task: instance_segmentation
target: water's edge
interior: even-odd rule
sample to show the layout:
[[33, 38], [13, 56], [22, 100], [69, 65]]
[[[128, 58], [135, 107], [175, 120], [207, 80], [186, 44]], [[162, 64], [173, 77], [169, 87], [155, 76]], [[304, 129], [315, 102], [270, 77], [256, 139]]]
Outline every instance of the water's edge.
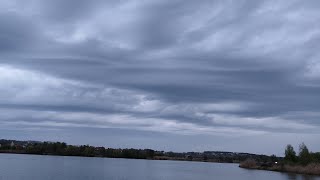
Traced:
[[161, 161], [174, 161], [191, 162], [197, 162], [210, 163], [214, 163], [231, 164], [238, 164], [240, 163], [232, 162], [223, 162], [211, 161], [207, 161], [201, 160], [203, 161], [197, 160], [177, 159], [171, 158], [170, 159], [158, 158], [160, 159], [156, 158], [133, 158], [115, 157], [111, 157], [93, 156], [82, 156], [78, 155], [72, 156], [68, 155], [64, 155], [46, 154], [35, 154], [16, 152], [4, 152], [0, 151], [0, 154], [6, 154], [11, 155], [9, 154], [22, 155], [29, 155], [42, 156], [46, 156], [69, 157], [77, 157], [86, 158], [90, 158], [115, 159], [122, 159], [144, 160]]
[[310, 170], [308, 166], [307, 166], [303, 168], [300, 166], [274, 166], [270, 167], [254, 166], [244, 166], [239, 163], [222, 162], [206, 161], [193, 160], [179, 159], [165, 159], [149, 158], [145, 159], [129, 158], [123, 158], [105, 157], [101, 157], [95, 156], [91, 157], [85, 156], [69, 156], [63, 155], [43, 154], [35, 154], [16, 152], [1, 152], [0, 150], [0, 154], [7, 154], [26, 155], [47, 156], [67, 157], [92, 158], [120, 159], [148, 160], [157, 161], [173, 161], [194, 162], [212, 163], [233, 164], [239, 164], [238, 168], [241, 168], [251, 170], [260, 170], [277, 172], [286, 173], [292, 173], [296, 174], [305, 175], [320, 176], [320, 171], [314, 171]]
[[254, 166], [250, 167], [242, 166], [240, 163], [239, 168], [241, 168], [251, 170], [260, 170], [278, 172], [288, 173], [292, 173], [304, 175], [320, 176], [320, 170], [319, 165], [312, 165], [304, 166], [294, 165], [274, 166], [270, 167]]

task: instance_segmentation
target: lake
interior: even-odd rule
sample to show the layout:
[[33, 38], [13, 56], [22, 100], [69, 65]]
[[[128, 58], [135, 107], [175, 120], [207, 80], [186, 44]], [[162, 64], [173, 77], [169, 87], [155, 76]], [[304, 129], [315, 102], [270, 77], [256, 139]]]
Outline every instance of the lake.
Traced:
[[0, 154], [0, 180], [250, 180], [320, 180], [320, 177], [304, 176], [284, 173], [265, 171], [253, 170], [249, 170], [238, 168], [238, 164], [203, 163], [201, 162], [167, 161], [145, 160], [119, 159], [103, 158], [73, 157], [51, 156], [28, 155], [8, 154]]

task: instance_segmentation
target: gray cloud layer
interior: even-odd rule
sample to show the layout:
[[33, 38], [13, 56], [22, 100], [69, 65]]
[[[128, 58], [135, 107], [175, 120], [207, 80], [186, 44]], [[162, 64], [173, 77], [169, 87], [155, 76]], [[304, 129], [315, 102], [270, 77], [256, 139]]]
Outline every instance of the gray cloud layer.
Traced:
[[[221, 1], [183, 1], [179, 0], [167, 1], [62, 1], [46, 1], [34, 0], [26, 2], [1, 0], [0, 15], [0, 112], [1, 136], [31, 138], [48, 135], [50, 131], [69, 134], [59, 139], [79, 143], [87, 142], [84, 137], [91, 137], [91, 142], [98, 144], [122, 146], [141, 146], [179, 150], [204, 150], [210, 148], [275, 153], [285, 145], [280, 143], [296, 143], [301, 140], [307, 142], [314, 148], [320, 148], [314, 141], [319, 138], [320, 76], [320, 55], [318, 51], [320, 44], [318, 1]], [[271, 139], [276, 138], [274, 143], [281, 147], [273, 151], [269, 148]], [[250, 142], [260, 145], [254, 149], [245, 146]], [[110, 143], [97, 140], [102, 137], [108, 136]], [[137, 132], [139, 138], [132, 140], [132, 131]], [[148, 133], [155, 133], [152, 139], [144, 139]], [[77, 134], [78, 129], [84, 129], [86, 136]], [[122, 143], [118, 144], [110, 137], [117, 137]], [[193, 138], [192, 145], [183, 139]], [[142, 143], [131, 143], [140, 138]], [[100, 136], [93, 132], [102, 130]]]

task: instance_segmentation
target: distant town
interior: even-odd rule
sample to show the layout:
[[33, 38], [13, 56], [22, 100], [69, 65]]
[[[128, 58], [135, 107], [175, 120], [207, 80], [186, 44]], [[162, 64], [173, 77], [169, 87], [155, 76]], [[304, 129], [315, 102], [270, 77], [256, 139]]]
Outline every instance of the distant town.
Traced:
[[88, 145], [69, 145], [63, 142], [51, 142], [29, 141], [24, 141], [12, 140], [0, 139], [0, 153], [30, 154], [45, 155], [75, 156], [94, 157], [119, 158], [141, 159], [160, 160], [170, 160], [193, 161], [208, 162], [231, 163], [239, 163], [248, 159], [253, 159], [257, 162], [273, 162], [280, 161], [284, 158], [281, 157], [262, 155], [247, 153], [228, 152], [218, 151], [190, 152], [172, 152], [158, 151], [150, 149], [120, 149], [105, 147], [96, 147]]

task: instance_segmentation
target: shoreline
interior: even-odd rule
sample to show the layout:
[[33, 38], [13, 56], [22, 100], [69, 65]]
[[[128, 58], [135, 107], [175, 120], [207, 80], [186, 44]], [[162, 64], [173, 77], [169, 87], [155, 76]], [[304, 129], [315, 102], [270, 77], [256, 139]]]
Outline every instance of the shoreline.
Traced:
[[261, 165], [251, 164], [247, 162], [244, 162], [239, 164], [239, 168], [247, 169], [252, 170], [261, 170], [270, 171], [287, 173], [291, 173], [305, 175], [320, 176], [320, 164], [318, 163], [312, 163], [305, 166], [300, 165], [296, 164], [295, 165], [283, 164], [275, 164], [271, 166], [267, 166]]
[[237, 162], [221, 162], [213, 161], [195, 160], [181, 159], [177, 158], [165, 157], [162, 156], [158, 157], [157, 156], [153, 158], [134, 158], [116, 157], [112, 157], [94, 156], [90, 156], [72, 155], [66, 155], [48, 154], [37, 154], [22, 152], [8, 152], [0, 151], [0, 154], [11, 154], [22, 155], [26, 155], [45, 156], [51, 156], [70, 157], [76, 157], [95, 158], [102, 158], [115, 159], [119, 159], [138, 160], [145, 160], [164, 161], [178, 161], [193, 162], [212, 163], [232, 164], [240, 164]]
[[78, 157], [93, 158], [97, 158], [118, 159], [139, 160], [144, 160], [165, 161], [178, 161], [193, 162], [212, 163], [233, 164], [239, 164], [239, 168], [250, 170], [260, 170], [277, 172], [284, 173], [291, 173], [303, 175], [320, 176], [320, 164], [314, 163], [310, 164], [306, 166], [296, 165], [289, 165], [285, 164], [273, 165], [269, 167], [268, 167], [261, 165], [251, 164], [246, 162], [238, 163], [223, 162], [194, 160], [181, 159], [167, 158], [162, 157], [146, 158], [145, 159], [141, 158], [131, 158], [115, 157], [111, 157], [89, 156], [77, 156], [67, 155], [45, 154], [35, 154], [19, 152], [8, 152], [0, 151], [0, 154], [7, 154], [26, 155], [47, 156], [51, 156], [72, 157]]
[[[121, 158], [134, 159], [143, 159], [164, 160], [187, 161], [204, 162], [227, 163], [236, 163], [238, 164], [248, 158], [261, 159], [265, 161], [270, 161], [276, 157], [261, 154], [256, 154], [239, 152], [217, 151], [189, 152], [176, 152], [159, 150], [147, 149], [124, 148], [120, 148], [102, 147], [104, 146], [97, 147], [89, 145], [69, 145], [64, 142], [30, 141], [8, 140], [4, 139], [0, 139], [0, 153], [28, 154], [50, 155], [67, 156], [97, 157]], [[281, 161], [281, 157], [277, 158], [276, 159]]]

